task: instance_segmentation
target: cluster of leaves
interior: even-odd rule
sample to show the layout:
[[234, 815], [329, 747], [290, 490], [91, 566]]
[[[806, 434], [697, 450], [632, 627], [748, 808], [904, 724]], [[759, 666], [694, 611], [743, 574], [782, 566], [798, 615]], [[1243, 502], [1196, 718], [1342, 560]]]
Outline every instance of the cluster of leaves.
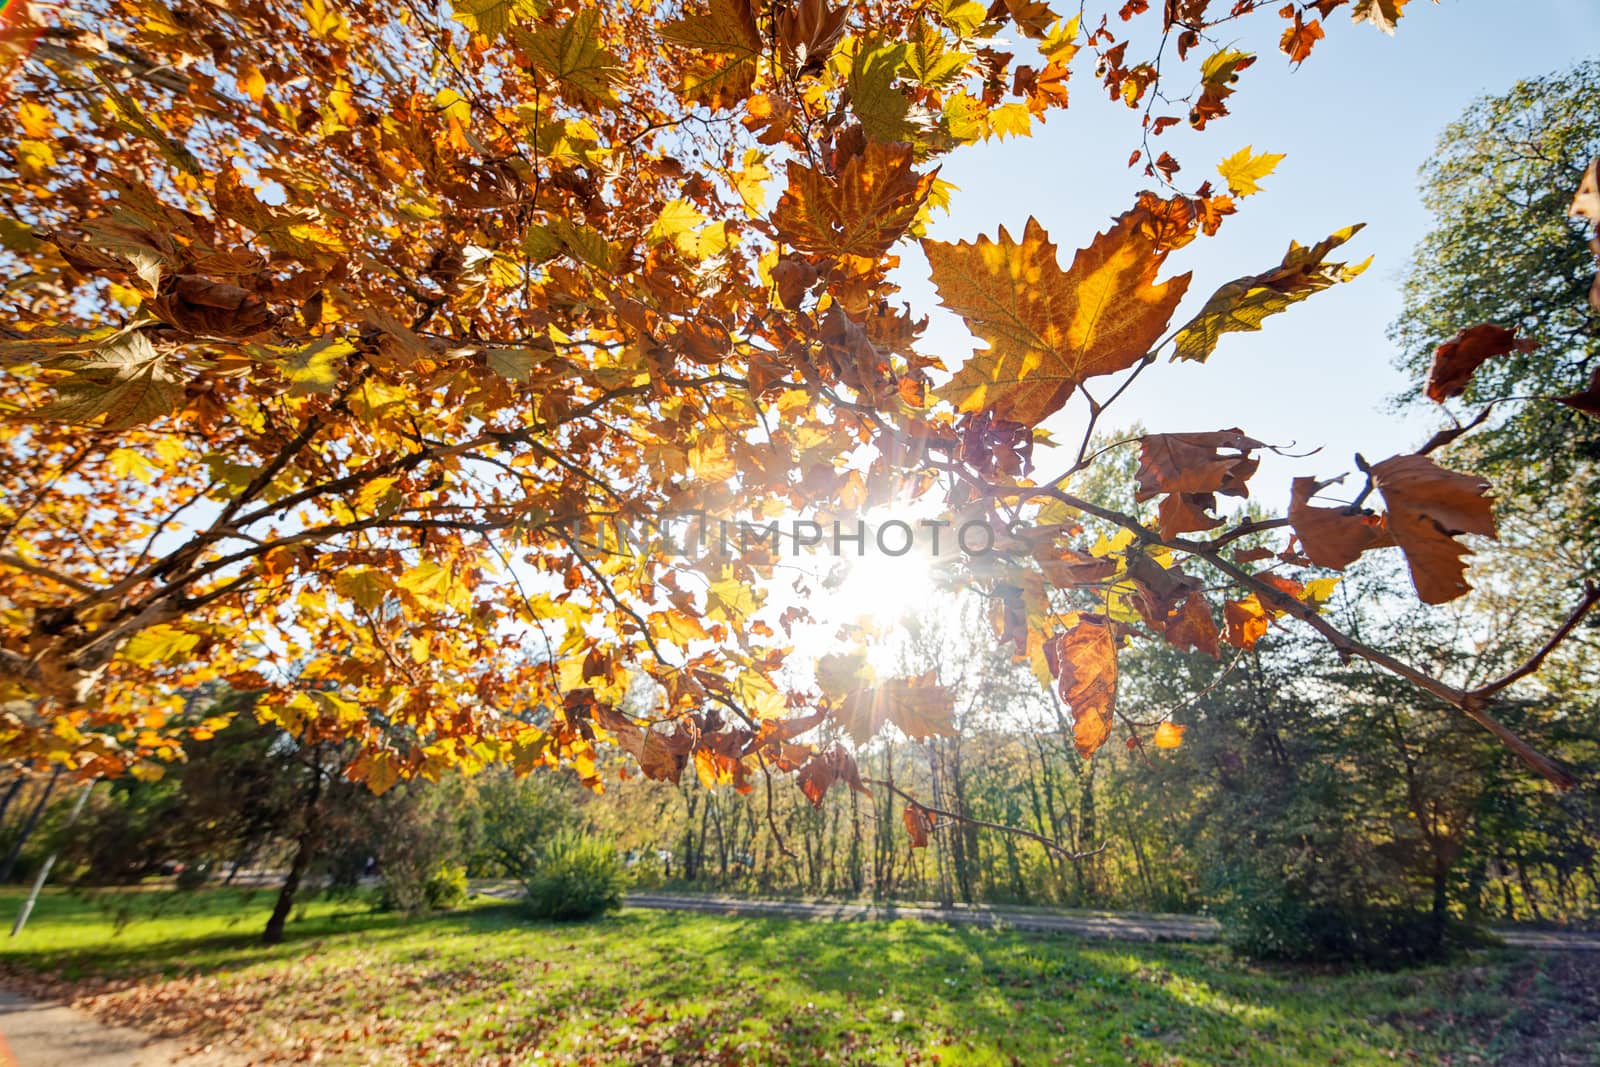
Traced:
[[[1224, 193], [1171, 189], [1176, 160], [1141, 149], [1167, 193], [1149, 192], [1062, 270], [1041, 227], [957, 244], [923, 241], [941, 296], [990, 346], [936, 387], [940, 361], [917, 347], [924, 322], [893, 302], [895, 250], [949, 200], [935, 160], [964, 145], [1022, 133], [1062, 106], [1076, 54], [1092, 51], [1102, 84], [1144, 114], [1147, 138], [1172, 123], [1149, 110], [1193, 60], [1192, 126], [1215, 121], [1253, 56], [1215, 43], [1211, 29], [1256, 9], [1255, 3], [1166, 2], [1152, 58], [1129, 60], [1140, 0], [1092, 21], [1027, 4], [711, 0], [684, 8], [561, 0], [465, 0], [451, 14], [402, 0], [340, 0], [171, 7], [159, 0], [96, 1], [22, 12], [36, 45], [8, 84], [20, 119], [3, 139], [9, 303], [0, 391], [0, 692], [5, 757], [69, 762], [83, 774], [146, 772], [219, 724], [182, 716], [184, 694], [214, 679], [262, 695], [258, 712], [304, 742], [353, 741], [360, 751], [347, 773], [375, 788], [457, 767], [570, 765], [597, 789], [596, 746], [617, 743], [648, 777], [750, 786], [752, 771], [792, 771], [813, 798], [837, 781], [864, 788], [849, 751], [889, 721], [916, 737], [949, 730], [949, 702], [933, 679], [791, 681], [792, 633], [808, 612], [764, 603], [776, 556], [769, 546], [735, 555], [607, 544], [595, 530], [676, 515], [842, 514], [898, 496], [943, 493], [950, 515], [990, 523], [1006, 553], [969, 561], [970, 579], [994, 599], [999, 632], [1061, 691], [1087, 756], [1110, 736], [1119, 645], [1137, 630], [1208, 652], [1253, 645], [1273, 619], [1303, 618], [1347, 653], [1371, 654], [1318, 616], [1327, 581], [1246, 570], [1263, 548], [1223, 558], [1223, 546], [1278, 525], [1294, 529], [1273, 567], [1338, 563], [1391, 543], [1405, 552], [1422, 597], [1436, 603], [1464, 591], [1459, 534], [1494, 532], [1484, 485], [1415, 454], [1367, 470], [1387, 515], [1311, 505], [1317, 482], [1298, 490], [1294, 515], [1192, 542], [1181, 535], [1213, 528], [1216, 494], [1243, 496], [1261, 444], [1238, 431], [1143, 439], [1140, 494], [1163, 497], [1159, 529], [1067, 493], [1064, 478], [1029, 480], [1038, 424], [1078, 396], [1099, 416], [1088, 382], [1152, 365], [1189, 276], [1156, 282], [1168, 252], [1215, 231], [1278, 159], [1246, 149], [1223, 160]], [[1172, 337], [1175, 358], [1206, 360], [1224, 332], [1243, 330], [1362, 269], [1325, 260], [1349, 229], [1223, 287]], [[1338, 0], [1284, 7], [1283, 50], [1298, 63]], [[1362, 0], [1352, 15], [1391, 29], [1400, 0]], [[1233, 586], [1218, 627], [1208, 579], [1183, 569], [1187, 558]], [[1394, 666], [1484, 720], [1481, 699]], [[1114, 539], [1078, 545], [1085, 515], [1117, 529]], [[1038, 49], [1029, 64], [999, 47], [1012, 32]], [[1157, 75], [1169, 36], [1179, 55]]]

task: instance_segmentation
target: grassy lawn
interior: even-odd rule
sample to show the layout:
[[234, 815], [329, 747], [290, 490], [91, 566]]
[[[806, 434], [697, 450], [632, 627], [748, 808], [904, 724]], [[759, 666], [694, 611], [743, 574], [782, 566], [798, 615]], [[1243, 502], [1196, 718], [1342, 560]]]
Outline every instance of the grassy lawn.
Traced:
[[[288, 944], [268, 949], [255, 943], [272, 896], [213, 890], [202, 894], [46, 895], [23, 936], [0, 944], [5, 984], [71, 998], [102, 1017], [189, 1041], [240, 1044], [268, 1062], [502, 1064], [1146, 1064], [1600, 1064], [1600, 960], [1580, 954], [1481, 953], [1457, 965], [1396, 974], [1336, 974], [1245, 966], [1216, 946], [1150, 946], [914, 924], [842, 924], [633, 911], [590, 924], [554, 925], [525, 921], [512, 905], [485, 902], [423, 921], [371, 913], [357, 901], [316, 901], [291, 926]], [[0, 916], [9, 928], [20, 894], [0, 892]], [[114, 906], [145, 914], [118, 931]]]

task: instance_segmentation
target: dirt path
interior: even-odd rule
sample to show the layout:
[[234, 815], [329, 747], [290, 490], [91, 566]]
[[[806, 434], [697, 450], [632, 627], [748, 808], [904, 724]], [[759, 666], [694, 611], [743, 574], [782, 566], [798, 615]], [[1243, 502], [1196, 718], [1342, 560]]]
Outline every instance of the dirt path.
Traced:
[[[626, 898], [628, 906], [732, 915], [793, 917], [833, 921], [852, 921], [906, 919], [985, 927], [1003, 926], [1023, 930], [1062, 932], [1093, 938], [1142, 941], [1213, 941], [1220, 935], [1220, 926], [1210, 918], [1167, 914], [1119, 913], [1059, 913], [1009, 910], [979, 906], [889, 905], [814, 903], [662, 894], [631, 894]], [[1600, 952], [1600, 933], [1500, 929], [1495, 931], [1508, 946], [1527, 949]]]
[[212, 1051], [190, 1051], [178, 1042], [158, 1039], [133, 1029], [108, 1025], [79, 1010], [56, 1002], [36, 1000], [0, 989], [0, 1067], [236, 1067], [244, 1061]]

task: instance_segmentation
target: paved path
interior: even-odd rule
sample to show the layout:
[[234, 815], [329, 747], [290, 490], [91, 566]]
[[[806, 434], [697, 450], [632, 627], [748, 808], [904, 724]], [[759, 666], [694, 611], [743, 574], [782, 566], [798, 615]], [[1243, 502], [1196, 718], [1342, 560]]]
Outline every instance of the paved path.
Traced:
[[[1009, 910], [979, 906], [959, 906], [947, 909], [931, 904], [882, 905], [749, 900], [739, 898], [661, 894], [630, 894], [626, 899], [628, 906], [732, 915], [773, 916], [839, 921], [909, 919], [963, 925], [1068, 933], [1091, 938], [1143, 941], [1212, 941], [1220, 936], [1220, 926], [1210, 918], [1167, 914], [1123, 913], [1076, 913]], [[1600, 951], [1600, 933], [1504, 929], [1495, 931], [1508, 946], [1541, 950]]]
[[137, 1030], [103, 1024], [86, 1013], [57, 1002], [35, 1000], [0, 989], [0, 1067], [230, 1067], [243, 1061], [215, 1052], [191, 1052], [178, 1042], [153, 1038]]

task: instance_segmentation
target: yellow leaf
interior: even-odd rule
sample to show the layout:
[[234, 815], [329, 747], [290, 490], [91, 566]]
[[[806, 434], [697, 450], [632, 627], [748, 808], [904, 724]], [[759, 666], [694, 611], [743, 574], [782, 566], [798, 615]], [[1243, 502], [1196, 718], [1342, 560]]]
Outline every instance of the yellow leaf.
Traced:
[[115, 475], [119, 478], [133, 478], [147, 485], [153, 483], [155, 475], [159, 473], [159, 468], [138, 452], [125, 448], [116, 448], [107, 456], [108, 464]]
[[1265, 153], [1252, 156], [1252, 146], [1246, 146], [1231, 156], [1224, 158], [1217, 169], [1227, 183], [1229, 189], [1235, 196], [1244, 197], [1262, 191], [1258, 182], [1270, 174], [1285, 156], [1280, 153]]
[[55, 123], [53, 116], [49, 109], [41, 104], [31, 101], [25, 101], [20, 106], [18, 112], [18, 121], [22, 128], [25, 137], [40, 140], [48, 138]]
[[1175, 334], [1173, 359], [1204, 361], [1215, 349], [1223, 333], [1259, 330], [1264, 319], [1336, 284], [1353, 279], [1365, 270], [1371, 259], [1349, 266], [1343, 263], [1324, 262], [1326, 255], [1362, 229], [1362, 223], [1341, 229], [1310, 248], [1292, 242], [1280, 265], [1259, 275], [1236, 279], [1217, 290], [1198, 314]]
[[1162, 722], [1157, 727], [1154, 737], [1154, 742], [1157, 748], [1173, 749], [1181, 746], [1185, 727], [1169, 722]]
[[989, 125], [991, 133], [1002, 138], [1008, 137], [1022, 137], [1029, 136], [1031, 131], [1031, 117], [1025, 105], [1013, 102], [1001, 105], [989, 113]]
[[136, 634], [130, 638], [122, 650], [123, 657], [141, 666], [148, 666], [158, 663], [172, 663], [182, 661], [199, 646], [201, 636], [164, 624], [151, 627]]
[[324, 0], [303, 0], [302, 10], [312, 34], [316, 37], [338, 41], [348, 41], [350, 28], [347, 20]]
[[679, 198], [668, 202], [664, 207], [649, 231], [648, 238], [652, 244], [670, 240], [684, 253], [692, 255], [696, 249], [694, 230], [706, 221], [706, 216], [687, 200]]
[[1305, 603], [1320, 611], [1322, 607], [1328, 603], [1340, 582], [1341, 578], [1337, 576], [1330, 576], [1305, 581], [1300, 599]]
[[256, 67], [251, 65], [242, 72], [239, 78], [239, 86], [254, 102], [259, 103], [264, 99], [266, 88], [266, 83], [263, 73]]
[[470, 125], [471, 115], [471, 104], [458, 91], [451, 89], [443, 89], [436, 94], [435, 105], [447, 119], [458, 123], [464, 127]]
[[533, 33], [517, 28], [513, 34], [519, 46], [536, 68], [556, 81], [563, 93], [580, 101], [615, 102], [614, 86], [620, 81], [623, 69], [617, 56], [600, 45], [600, 7], [584, 6], [572, 18], [559, 26], [546, 26]]

